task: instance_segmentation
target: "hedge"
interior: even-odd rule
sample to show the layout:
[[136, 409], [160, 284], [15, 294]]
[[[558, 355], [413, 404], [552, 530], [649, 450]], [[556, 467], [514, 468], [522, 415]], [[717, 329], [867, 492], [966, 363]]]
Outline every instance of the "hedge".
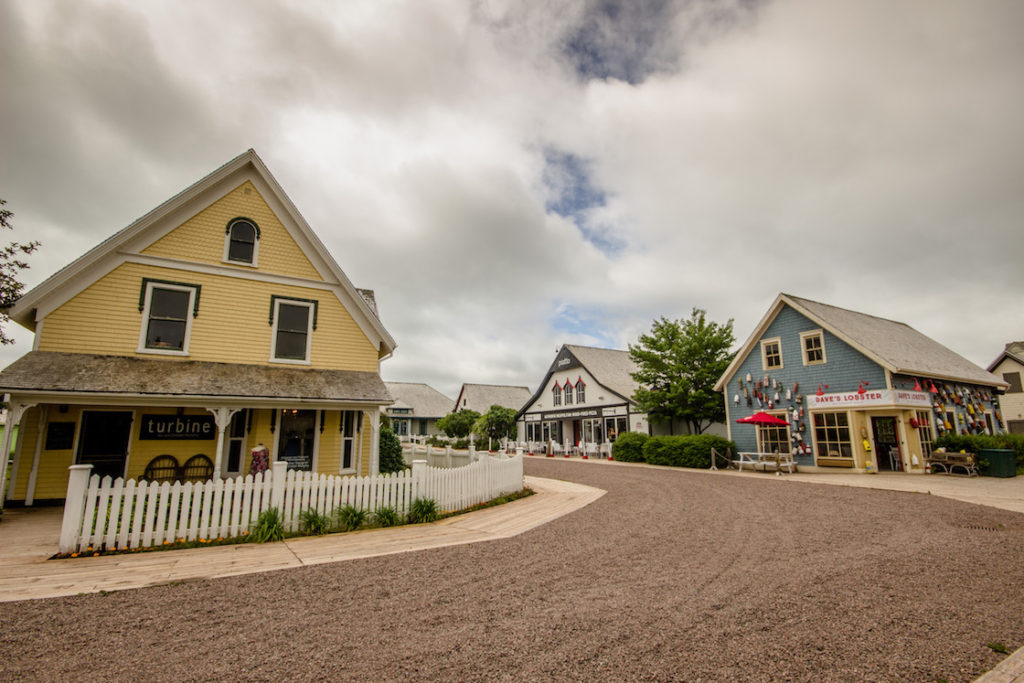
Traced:
[[617, 461], [632, 462], [644, 462], [644, 457], [643, 449], [650, 436], [637, 432], [628, 432], [618, 436], [612, 445], [612, 459]]
[[943, 447], [949, 451], [965, 451], [978, 454], [982, 449], [1009, 449], [1015, 452], [1016, 466], [1018, 473], [1024, 473], [1024, 435], [1018, 434], [974, 435], [958, 435], [953, 434], [942, 436], [935, 440], [933, 447], [938, 448]]
[[730, 449], [735, 450], [735, 443], [721, 437], [706, 434], [701, 435], [659, 436], [648, 439], [643, 448], [644, 460], [650, 464], [706, 469], [711, 465], [711, 448], [724, 455]]

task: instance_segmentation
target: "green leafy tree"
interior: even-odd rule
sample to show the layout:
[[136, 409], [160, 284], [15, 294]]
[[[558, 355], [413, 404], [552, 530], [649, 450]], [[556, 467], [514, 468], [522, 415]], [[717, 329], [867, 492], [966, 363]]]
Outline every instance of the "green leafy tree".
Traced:
[[406, 468], [404, 459], [402, 455], [402, 446], [399, 438], [390, 428], [384, 427], [380, 431], [379, 456], [379, 471], [383, 474], [400, 471]]
[[481, 417], [478, 412], [471, 410], [464, 410], [450, 413], [437, 421], [437, 427], [448, 436], [454, 438], [467, 438], [472, 430], [475, 423]]
[[487, 412], [478, 419], [474, 426], [474, 431], [482, 437], [499, 441], [504, 438], [514, 438], [516, 431], [516, 411], [499, 405], [492, 405]]
[[694, 434], [701, 434], [714, 423], [725, 420], [724, 396], [712, 388], [735, 356], [729, 351], [734, 342], [733, 321], [721, 324], [706, 320], [706, 311], [694, 307], [690, 319], [670, 320], [663, 317], [654, 321], [650, 333], [641, 335], [636, 345], [629, 345], [629, 352], [638, 369], [632, 376], [641, 385], [632, 396], [642, 410], [656, 423], [669, 423], [671, 433], [673, 421], [686, 422]]
[[[10, 319], [6, 312], [7, 308], [13, 305], [21, 296], [24, 286], [18, 279], [21, 271], [30, 266], [20, 258], [30, 254], [38, 248], [39, 242], [34, 241], [26, 243], [11, 242], [0, 250], [0, 344], [8, 345], [13, 344], [15, 340], [6, 334], [6, 329]], [[13, 225], [9, 222], [14, 213], [2, 207], [6, 206], [6, 200], [0, 199], [0, 228], [13, 230]]]

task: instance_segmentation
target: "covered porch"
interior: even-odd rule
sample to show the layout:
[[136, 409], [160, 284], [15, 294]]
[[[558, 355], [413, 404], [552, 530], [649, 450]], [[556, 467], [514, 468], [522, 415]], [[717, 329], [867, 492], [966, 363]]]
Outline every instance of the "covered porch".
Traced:
[[[0, 373], [0, 386], [8, 403], [8, 425], [20, 425], [9, 481], [0, 471], [0, 486], [6, 502], [28, 505], [60, 501], [66, 494], [69, 465], [90, 463], [100, 475], [167, 481], [196, 481], [242, 475], [280, 459], [291, 469], [336, 474], [369, 474], [378, 472], [379, 415], [390, 399], [377, 373], [44, 352], [30, 353]], [[5, 430], [3, 446], [10, 448], [13, 428]]]

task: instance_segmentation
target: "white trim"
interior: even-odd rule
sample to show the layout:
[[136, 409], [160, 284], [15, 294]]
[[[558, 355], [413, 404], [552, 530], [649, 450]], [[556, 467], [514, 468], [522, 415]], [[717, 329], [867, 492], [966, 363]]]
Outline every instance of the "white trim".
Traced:
[[[150, 281], [146, 283], [145, 302], [141, 320], [137, 353], [148, 354], [182, 356], [188, 356], [192, 323], [197, 290], [196, 286], [188, 285], [181, 285]], [[182, 350], [170, 349], [148, 348], [146, 345], [150, 320], [150, 312], [152, 297], [154, 289], [184, 291], [189, 293], [189, 298], [185, 313], [185, 332], [183, 342]]]
[[[824, 332], [821, 328], [814, 330], [810, 330], [800, 333], [800, 345], [803, 365], [807, 366], [822, 365], [827, 363], [827, 358], [824, 340]], [[811, 361], [808, 358], [808, 350], [806, 344], [806, 339], [817, 337], [820, 343], [820, 349], [822, 356], [821, 360]]]
[[34, 335], [32, 347], [32, 351], [38, 351], [40, 342], [43, 325], [43, 320], [41, 319], [35, 323]]
[[[340, 438], [339, 461], [339, 474], [348, 474], [357, 473], [357, 463], [356, 440], [355, 434], [349, 434], [345, 427], [345, 417], [348, 412], [354, 413], [352, 421], [352, 428], [355, 432], [356, 421], [362, 419], [362, 411], [358, 410], [353, 410], [339, 409], [337, 412], [339, 416], [339, 430]], [[346, 442], [351, 443], [351, 460], [350, 467], [344, 467], [345, 446]]]
[[[225, 230], [224, 246], [222, 256], [222, 262], [229, 265], [253, 268], [258, 268], [258, 258], [260, 239], [260, 232], [255, 222], [251, 219], [240, 216], [230, 221]], [[252, 227], [254, 232], [253, 239], [253, 251], [251, 261], [234, 260], [229, 258], [230, 245], [232, 236], [232, 227], [241, 222], [247, 223]]]
[[[784, 362], [781, 341], [781, 337], [773, 337], [769, 338], [761, 339], [760, 344], [761, 354], [762, 370], [767, 372], [771, 371], [784, 369]], [[766, 344], [777, 344], [778, 350], [779, 364], [776, 366], [769, 366], [767, 362]]]
[[[315, 305], [310, 302], [279, 297], [274, 300], [274, 306], [270, 357], [268, 362], [277, 363], [307, 365], [311, 365], [311, 352], [314, 310]], [[305, 359], [278, 358], [276, 346], [277, 341], [280, 307], [282, 303], [292, 306], [307, 308], [307, 321]]]

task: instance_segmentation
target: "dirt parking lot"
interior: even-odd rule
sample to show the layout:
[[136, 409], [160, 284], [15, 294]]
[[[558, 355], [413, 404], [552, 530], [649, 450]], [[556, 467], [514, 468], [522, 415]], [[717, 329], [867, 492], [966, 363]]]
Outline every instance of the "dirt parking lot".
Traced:
[[967, 681], [990, 669], [1004, 657], [987, 646], [998, 641], [1011, 650], [1024, 644], [1024, 515], [918, 494], [767, 481], [772, 475], [741, 477], [529, 459], [527, 474], [576, 481], [606, 489], [608, 494], [582, 510], [511, 539], [283, 571], [106, 594], [0, 604], [0, 679], [301, 680], [452, 680], [862, 680]]

